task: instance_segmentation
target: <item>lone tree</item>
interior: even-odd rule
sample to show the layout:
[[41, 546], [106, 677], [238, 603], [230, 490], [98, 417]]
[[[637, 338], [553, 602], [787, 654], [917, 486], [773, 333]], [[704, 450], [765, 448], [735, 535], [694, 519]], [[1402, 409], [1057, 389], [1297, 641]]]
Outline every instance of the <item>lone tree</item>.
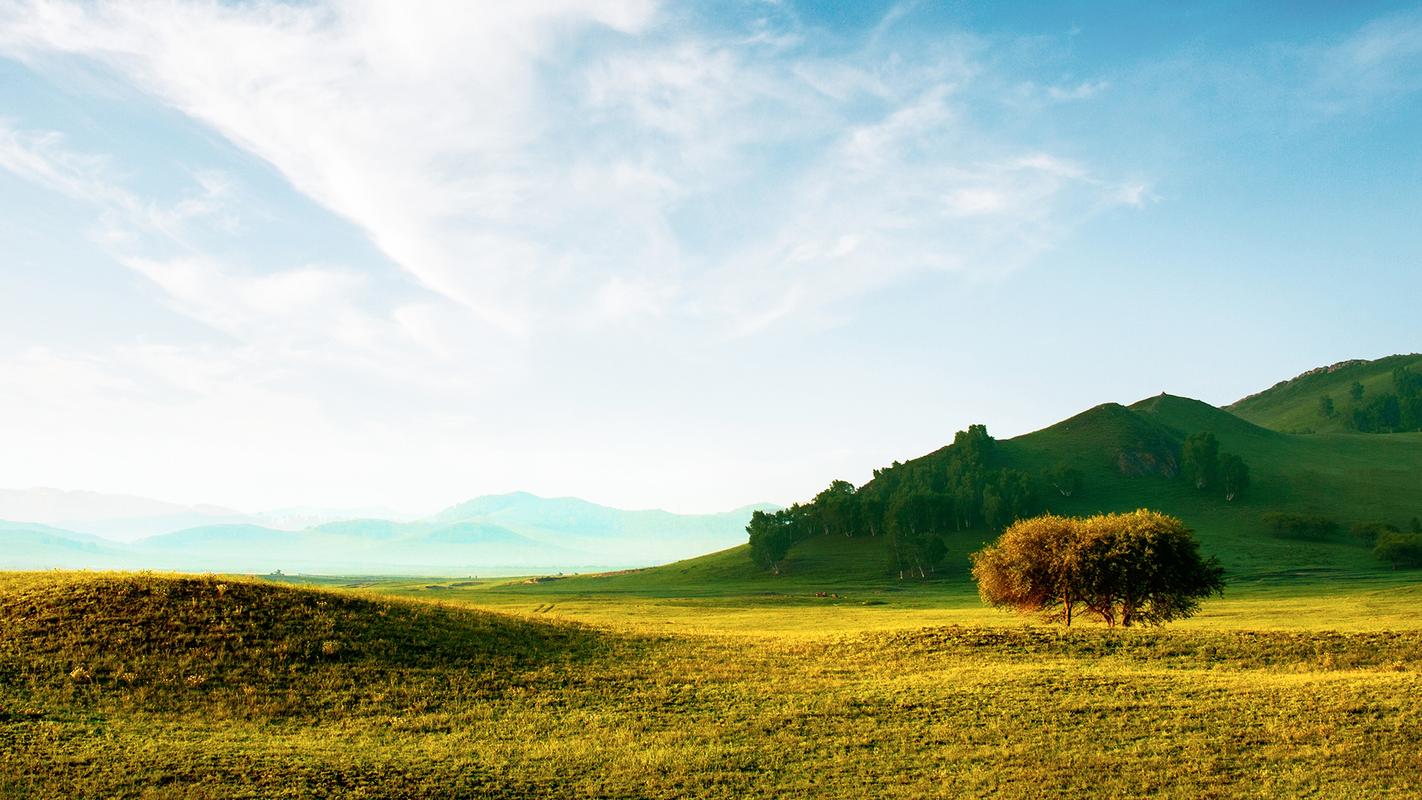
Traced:
[[1191, 481], [1197, 489], [1204, 489], [1214, 485], [1218, 477], [1219, 463], [1219, 444], [1214, 434], [1205, 432], [1191, 435], [1185, 441], [1183, 449], [1182, 469], [1187, 479]]
[[780, 571], [780, 564], [786, 556], [793, 540], [789, 516], [781, 513], [771, 514], [758, 510], [753, 512], [751, 520], [747, 527], [751, 557], [757, 565], [778, 575]]
[[1250, 475], [1248, 466], [1239, 456], [1229, 453], [1223, 453], [1219, 459], [1219, 474], [1227, 501], [1232, 501], [1250, 486]]
[[1191, 531], [1177, 518], [1144, 509], [1126, 514], [1107, 514], [1084, 518], [1070, 518], [1048, 515], [1021, 521], [1009, 527], [997, 541], [973, 555], [973, 573], [985, 603], [1026, 613], [1038, 613], [1067, 624], [1085, 610], [1113, 627], [1137, 624], [1159, 625], [1194, 614], [1203, 598], [1223, 591], [1223, 570], [1215, 557], [1201, 558]]
[[1048, 482], [1064, 497], [1071, 497], [1081, 491], [1083, 481], [1081, 472], [1063, 463], [1053, 468], [1048, 474]]

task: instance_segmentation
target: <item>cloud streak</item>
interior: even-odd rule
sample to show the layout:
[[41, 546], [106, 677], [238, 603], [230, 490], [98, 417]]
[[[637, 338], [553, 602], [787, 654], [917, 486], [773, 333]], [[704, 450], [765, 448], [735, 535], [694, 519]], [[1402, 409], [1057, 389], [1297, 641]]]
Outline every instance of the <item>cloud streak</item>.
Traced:
[[[1013, 161], [1040, 149], [1034, 142], [1000, 141], [977, 117], [975, 44], [964, 37], [908, 51], [887, 47], [872, 33], [852, 51], [828, 54], [811, 49], [794, 20], [757, 20], [743, 29], [712, 31], [649, 3], [604, 1], [514, 5], [461, 3], [245, 4], [21, 2], [6, 7], [0, 51], [35, 64], [60, 54], [97, 63], [270, 163], [300, 192], [359, 227], [387, 258], [424, 286], [516, 338], [553, 328], [641, 319], [684, 320], [743, 333], [763, 326], [747, 323], [825, 307], [926, 269], [990, 274], [1028, 262], [1080, 219], [1079, 209], [1108, 208], [1121, 191], [1083, 166], [1081, 175], [1048, 174]], [[742, 304], [746, 297], [768, 297], [785, 315]], [[1094, 83], [1063, 90], [1074, 100], [1091, 96]]]

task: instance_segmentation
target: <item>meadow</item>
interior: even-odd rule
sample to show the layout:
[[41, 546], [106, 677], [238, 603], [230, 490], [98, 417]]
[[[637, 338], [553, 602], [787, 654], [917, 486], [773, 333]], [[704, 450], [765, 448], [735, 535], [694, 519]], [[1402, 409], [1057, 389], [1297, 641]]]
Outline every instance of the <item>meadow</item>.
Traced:
[[1377, 573], [1345, 586], [1258, 578], [1182, 625], [1150, 630], [1063, 629], [982, 608], [960, 582], [846, 585], [826, 594], [792, 581], [780, 592], [747, 592], [733, 584], [694, 595], [670, 582], [631, 592], [622, 576], [529, 580], [320, 579], [301, 587], [248, 578], [97, 573], [11, 573], [0, 577], [0, 789], [6, 796], [259, 797], [545, 796], [578, 797], [1273, 796], [1361, 797], [1422, 795], [1422, 625], [1417, 575]]
[[[756, 566], [746, 545], [658, 567], [600, 574], [505, 578], [257, 577], [71, 572], [0, 573], [0, 795], [20, 797], [904, 797], [1422, 797], [1422, 571], [1389, 569], [1349, 527], [1369, 523], [1404, 525], [1421, 512], [1422, 435], [1288, 434], [1262, 428], [1202, 403], [1163, 395], [1127, 407], [1109, 404], [996, 446], [995, 465], [1041, 476], [1064, 462], [1082, 475], [1081, 490], [1047, 499], [1059, 514], [1155, 507], [1186, 519], [1226, 569], [1225, 596], [1208, 599], [1196, 616], [1159, 629], [1064, 628], [983, 607], [968, 574], [969, 557], [989, 536], [981, 527], [943, 530], [944, 559], [926, 579], [902, 579], [891, 569], [885, 535], [823, 533], [796, 541], [774, 571]], [[1209, 430], [1253, 467], [1253, 486], [1235, 500], [1196, 488], [1167, 468], [1185, 435]], [[1274, 512], [1325, 516], [1335, 524], [1323, 536], [1282, 536], [1266, 522]], [[902, 466], [947, 474], [947, 447]], [[1286, 413], [1265, 394], [1250, 401], [1262, 413]]]

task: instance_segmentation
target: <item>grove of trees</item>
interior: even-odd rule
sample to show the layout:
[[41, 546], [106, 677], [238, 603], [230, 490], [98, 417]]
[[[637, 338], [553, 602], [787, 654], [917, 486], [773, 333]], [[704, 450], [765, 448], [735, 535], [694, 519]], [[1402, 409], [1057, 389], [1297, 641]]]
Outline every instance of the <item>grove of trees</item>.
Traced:
[[1369, 522], [1353, 524], [1350, 532], [1364, 545], [1372, 548], [1374, 556], [1390, 565], [1393, 569], [1422, 567], [1422, 520], [1414, 515], [1409, 526], [1409, 532], [1404, 533], [1398, 526], [1384, 522]]
[[1216, 557], [1202, 558], [1192, 532], [1177, 518], [1143, 509], [1124, 514], [1105, 514], [1082, 518], [1045, 515], [1015, 522], [992, 544], [972, 555], [973, 571], [982, 599], [991, 605], [1027, 613], [1039, 613], [1069, 625], [1083, 613], [1104, 621], [1108, 626], [1157, 625], [1192, 615], [1205, 597], [1224, 591], [1223, 570]]
[[1388, 532], [1379, 536], [1374, 549], [1374, 555], [1394, 568], [1411, 568], [1422, 567], [1422, 534], [1412, 533]]
[[[984, 528], [997, 532], [1014, 520], [1039, 513], [1043, 507], [1036, 479], [1023, 471], [993, 466], [995, 442], [983, 425], [974, 425], [957, 433], [950, 447], [916, 463], [894, 463], [891, 467], [874, 471], [873, 481], [860, 488], [838, 479], [808, 503], [795, 505], [773, 513], [756, 512], [747, 527], [752, 559], [764, 569], [777, 573], [791, 545], [813, 536], [830, 535], [884, 537], [890, 570], [902, 577], [928, 577], [939, 568], [948, 550], [943, 537], [951, 532]], [[1062, 467], [1044, 480], [1062, 482], [1057, 491], [1080, 492], [1082, 484], [1080, 472]]]
[[1222, 491], [1227, 501], [1232, 501], [1248, 489], [1250, 482], [1250, 472], [1247, 464], [1237, 455], [1221, 451], [1216, 436], [1209, 432], [1199, 432], [1186, 437], [1182, 450], [1182, 473], [1198, 490], [1217, 489]]
[[1415, 373], [1404, 367], [1398, 367], [1392, 372], [1393, 393], [1376, 393], [1366, 398], [1362, 384], [1355, 382], [1350, 390], [1353, 407], [1345, 419], [1349, 427], [1360, 432], [1373, 433], [1384, 433], [1422, 430], [1422, 374]]

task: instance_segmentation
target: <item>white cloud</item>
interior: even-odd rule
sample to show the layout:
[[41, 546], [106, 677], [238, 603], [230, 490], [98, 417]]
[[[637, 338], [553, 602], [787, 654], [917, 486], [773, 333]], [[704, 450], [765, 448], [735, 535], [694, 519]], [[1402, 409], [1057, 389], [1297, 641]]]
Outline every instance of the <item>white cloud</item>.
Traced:
[[1109, 88], [1109, 83], [1105, 81], [1087, 81], [1072, 85], [1056, 85], [1047, 87], [1047, 96], [1051, 99], [1059, 102], [1083, 100], [1092, 98]]
[[91, 205], [100, 213], [94, 235], [115, 246], [131, 245], [140, 235], [158, 236], [180, 244], [185, 241], [185, 228], [197, 220], [234, 232], [241, 225], [226, 204], [231, 190], [229, 178], [219, 171], [206, 170], [195, 173], [193, 190], [176, 202], [165, 205], [143, 198], [123, 187], [115, 177], [111, 158], [105, 155], [79, 152], [69, 147], [63, 134], [56, 131], [21, 130], [0, 117], [0, 168], [52, 191]]
[[1328, 113], [1342, 113], [1367, 109], [1389, 98], [1422, 90], [1422, 12], [1411, 11], [1380, 18], [1365, 25], [1348, 37], [1329, 46], [1301, 48], [1293, 54], [1305, 68], [1303, 72], [1315, 76], [1310, 84], [1304, 87], [1307, 103]]
[[[984, 237], [968, 227], [938, 234], [945, 210], [1020, 211], [1023, 193], [1062, 211], [1059, 192], [1101, 189], [1089, 207], [1108, 203], [1114, 192], [1099, 178], [1026, 188], [983, 176], [982, 163], [1010, 156], [1010, 145], [973, 126], [973, 101], [962, 93], [982, 71], [972, 58], [983, 44], [958, 36], [919, 54], [885, 49], [870, 34], [863, 49], [833, 59], [803, 50], [795, 24], [761, 18], [749, 35], [696, 33], [666, 20], [650, 2], [572, 1], [524, 4], [360, 2], [352, 4], [16, 3], [5, 12], [0, 51], [33, 62], [59, 52], [96, 61], [271, 163], [303, 194], [359, 226], [379, 249], [420, 283], [514, 335], [530, 335], [594, 307], [602, 316], [720, 314], [731, 327], [743, 327], [716, 297], [743, 290], [746, 273], [794, 269], [790, 254], [848, 232], [862, 242], [854, 259], [836, 258], [835, 291], [806, 290], [798, 307], [812, 308], [924, 267], [994, 271], [1024, 260], [1047, 242], [1038, 223], [1017, 243], [1000, 228]], [[733, 257], [710, 253], [687, 237], [709, 202], [745, 195], [760, 214]], [[1086, 83], [1053, 91], [1085, 98], [1103, 85]], [[903, 5], [884, 19], [889, 26], [912, 9]], [[1072, 225], [1072, 213], [1052, 224]]]

